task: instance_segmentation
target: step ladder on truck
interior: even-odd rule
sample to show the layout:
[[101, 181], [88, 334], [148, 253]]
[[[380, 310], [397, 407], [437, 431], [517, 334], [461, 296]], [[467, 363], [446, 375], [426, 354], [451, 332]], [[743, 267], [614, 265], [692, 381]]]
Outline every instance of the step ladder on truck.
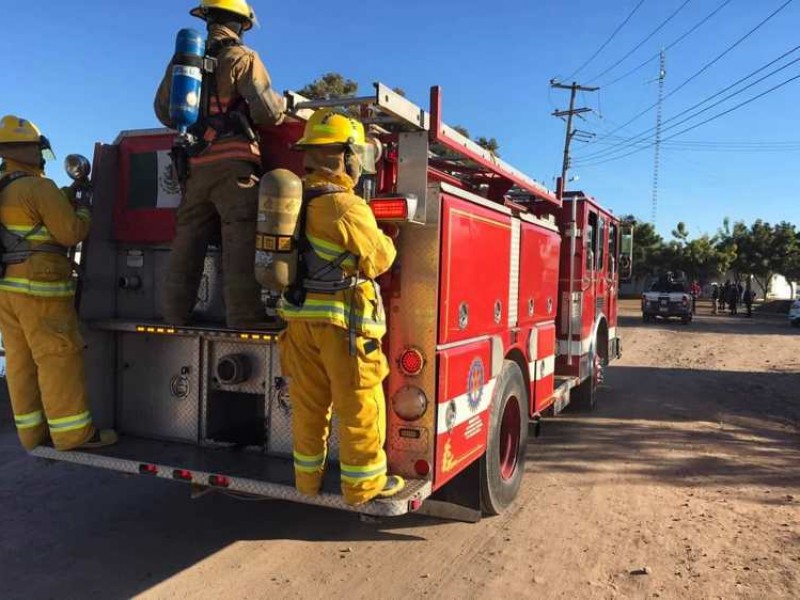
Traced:
[[[619, 220], [582, 192], [557, 195], [442, 122], [442, 93], [432, 87], [430, 111], [425, 111], [379, 82], [371, 96], [314, 101], [287, 93], [291, 117], [283, 126], [260, 131], [264, 169], [287, 168], [302, 176], [302, 157], [292, 149], [313, 109], [330, 106], [358, 111], [383, 147], [377, 175], [364, 178], [361, 189], [380, 224], [399, 227], [397, 262], [380, 282], [389, 324], [383, 347], [393, 368], [385, 383], [387, 403], [387, 453], [390, 471], [408, 479], [403, 494], [356, 507], [345, 505], [339, 488], [337, 424], [332, 429], [324, 493], [310, 499], [293, 488], [291, 400], [280, 371], [276, 341], [279, 331], [239, 331], [224, 328], [219, 249], [209, 249], [196, 308], [196, 325], [176, 327], [164, 324], [159, 307], [180, 190], [171, 175], [169, 152], [176, 134], [167, 130], [125, 131], [112, 143], [95, 146], [93, 229], [82, 254], [83, 272], [78, 301], [80, 317], [85, 324], [87, 381], [94, 419], [100, 427], [114, 427], [122, 434], [119, 444], [96, 451], [59, 452], [44, 446], [33, 451], [35, 456], [193, 484], [193, 488], [307, 503], [378, 516], [394, 516], [416, 511], [473, 519], [503, 511], [517, 496], [523, 474], [529, 430], [538, 432], [540, 418], [560, 412], [572, 401], [592, 409], [603, 366], [621, 354], [616, 325], [620, 263], [630, 264], [629, 256], [620, 256], [623, 234]], [[576, 234], [575, 254], [563, 241]]]

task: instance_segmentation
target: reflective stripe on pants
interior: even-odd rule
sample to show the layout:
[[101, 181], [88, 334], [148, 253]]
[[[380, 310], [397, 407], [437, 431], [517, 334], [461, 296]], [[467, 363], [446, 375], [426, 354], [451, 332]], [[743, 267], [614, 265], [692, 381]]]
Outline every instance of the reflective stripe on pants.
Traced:
[[25, 449], [31, 450], [47, 441], [49, 435], [57, 449], [66, 450], [81, 445], [94, 434], [86, 393], [83, 359], [83, 341], [78, 328], [78, 321], [71, 298], [62, 299], [42, 298], [0, 290], [0, 327], [6, 352], [8, 388], [19, 437]]
[[345, 501], [353, 505], [361, 504], [374, 498], [386, 484], [387, 463], [384, 448], [386, 433], [386, 412], [382, 381], [388, 373], [388, 365], [378, 343], [364, 345], [368, 338], [358, 337], [357, 342], [357, 357], [350, 356], [347, 331], [339, 327], [325, 323], [291, 321], [279, 340], [282, 373], [290, 378], [289, 389], [293, 420], [295, 474], [296, 486], [302, 493], [314, 495], [319, 492], [323, 476], [332, 411], [336, 412], [339, 422], [341, 485]]

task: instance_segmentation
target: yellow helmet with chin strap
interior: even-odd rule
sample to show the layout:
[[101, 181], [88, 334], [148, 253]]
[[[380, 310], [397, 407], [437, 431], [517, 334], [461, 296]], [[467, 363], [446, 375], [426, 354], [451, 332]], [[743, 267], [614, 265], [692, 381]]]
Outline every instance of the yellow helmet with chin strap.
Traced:
[[243, 31], [251, 29], [254, 23], [257, 23], [257, 18], [253, 9], [245, 0], [201, 0], [200, 5], [190, 11], [191, 15], [207, 21], [207, 11], [213, 9], [227, 11], [243, 17], [248, 20], [243, 24]]
[[333, 109], [322, 109], [316, 111], [309, 119], [306, 124], [303, 137], [295, 144], [299, 148], [314, 146], [349, 145], [364, 145], [366, 141], [364, 126], [358, 120]]
[[28, 120], [11, 115], [7, 115], [0, 120], [0, 154], [2, 151], [2, 147], [7, 144], [11, 145], [22, 144], [38, 144], [44, 157], [48, 160], [54, 160], [55, 158], [51, 148], [49, 140], [43, 136], [37, 126]]

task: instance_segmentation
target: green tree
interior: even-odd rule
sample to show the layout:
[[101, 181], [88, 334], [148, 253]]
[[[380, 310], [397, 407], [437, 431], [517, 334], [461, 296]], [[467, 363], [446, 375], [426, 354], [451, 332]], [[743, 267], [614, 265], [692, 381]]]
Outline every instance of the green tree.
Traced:
[[353, 80], [345, 78], [342, 74], [330, 72], [323, 75], [319, 78], [303, 87], [298, 93], [306, 98], [314, 100], [335, 98], [340, 97], [354, 97], [358, 91], [358, 83]]
[[499, 151], [499, 145], [498, 141], [494, 138], [488, 138], [481, 136], [474, 141], [480, 146], [498, 158], [500, 156]]

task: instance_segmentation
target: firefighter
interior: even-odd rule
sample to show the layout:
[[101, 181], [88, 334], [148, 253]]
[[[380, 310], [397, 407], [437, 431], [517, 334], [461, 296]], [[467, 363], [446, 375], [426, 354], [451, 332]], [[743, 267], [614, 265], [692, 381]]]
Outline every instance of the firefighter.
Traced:
[[298, 148], [304, 151], [305, 195], [301, 218], [300, 268], [295, 285], [285, 293], [279, 314], [287, 321], [287, 329], [280, 335], [279, 346], [282, 370], [288, 378], [293, 411], [294, 456], [296, 486], [301, 493], [314, 496], [319, 492], [325, 468], [332, 407], [339, 420], [341, 486], [346, 503], [360, 505], [376, 497], [391, 497], [406, 486], [402, 478], [388, 475], [385, 451], [386, 411], [382, 382], [390, 371], [380, 344], [386, 330], [385, 316], [376, 278], [390, 268], [397, 254], [393, 242], [379, 228], [367, 203], [353, 192], [365, 165], [363, 151], [367, 148], [363, 126], [359, 121], [328, 109], [317, 111], [308, 122]]
[[[185, 192], [177, 214], [177, 227], [164, 288], [163, 315], [171, 324], [186, 324], [196, 301], [208, 245], [221, 231], [224, 292], [228, 326], [235, 328], [254, 328], [265, 320], [265, 311], [261, 302], [260, 287], [254, 276], [253, 264], [261, 161], [256, 126], [281, 124], [284, 118], [284, 101], [272, 88], [269, 74], [257, 53], [242, 44], [242, 35], [255, 23], [255, 13], [245, 0], [203, 0], [190, 14], [206, 21], [208, 30], [207, 55], [218, 60], [215, 72], [206, 77], [203, 106], [199, 122], [191, 131], [199, 141], [188, 149], [188, 155], [174, 160]], [[170, 64], [158, 90], [155, 102], [155, 113], [164, 126], [173, 127], [169, 114], [172, 68]]]
[[114, 443], [118, 437], [112, 430], [98, 430], [94, 427], [88, 405], [83, 360], [83, 343], [73, 302], [75, 288], [68, 248], [84, 240], [89, 232], [90, 216], [88, 205], [73, 206], [67, 194], [44, 176], [45, 160], [54, 158], [48, 141], [31, 122], [14, 116], [5, 116], [0, 123], [0, 156], [3, 160], [0, 170], [0, 240], [2, 244], [2, 275], [0, 279], [0, 328], [6, 352], [8, 385], [15, 422], [22, 445], [29, 451], [51, 440], [56, 449], [94, 448]]

